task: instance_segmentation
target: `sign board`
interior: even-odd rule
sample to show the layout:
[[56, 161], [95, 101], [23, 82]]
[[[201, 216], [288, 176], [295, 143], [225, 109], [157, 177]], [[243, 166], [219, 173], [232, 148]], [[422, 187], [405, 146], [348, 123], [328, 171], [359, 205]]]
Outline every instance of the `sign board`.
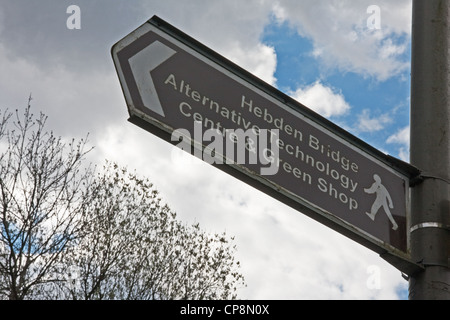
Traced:
[[[379, 253], [409, 260], [409, 179], [419, 173], [413, 167], [378, 151], [271, 86], [209, 49], [156, 16], [113, 46], [112, 55], [128, 107], [130, 121], [195, 155], [309, 216]], [[244, 161], [240, 158], [239, 149], [240, 141], [246, 154]]]

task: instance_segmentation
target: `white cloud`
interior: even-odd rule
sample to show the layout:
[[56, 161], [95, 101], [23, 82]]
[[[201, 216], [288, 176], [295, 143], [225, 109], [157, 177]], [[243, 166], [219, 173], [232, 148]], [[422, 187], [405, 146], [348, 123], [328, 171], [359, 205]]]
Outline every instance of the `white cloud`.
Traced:
[[42, 112], [49, 116], [47, 123], [49, 128], [55, 131], [57, 135], [81, 136], [85, 137], [88, 133], [95, 135], [103, 130], [103, 124], [113, 121], [120, 117], [126, 118], [126, 109], [124, 99], [118, 81], [113, 73], [95, 69], [88, 73], [83, 72], [78, 73], [63, 66], [48, 67], [40, 65], [26, 59], [17, 57], [13, 58], [8, 55], [8, 51], [0, 43], [0, 68], [4, 76], [0, 77], [0, 108], [8, 108], [12, 110], [25, 107], [30, 93], [33, 99], [31, 105], [34, 113]]
[[300, 88], [291, 94], [296, 100], [325, 117], [339, 116], [344, 114], [349, 111], [351, 107], [345, 100], [343, 94], [334, 89], [323, 85], [320, 81], [316, 81], [315, 83], [304, 88]]
[[402, 129], [395, 134], [391, 136], [387, 139], [387, 143], [391, 143], [402, 144], [406, 146], [409, 146], [410, 142], [410, 128], [409, 126]]
[[274, 75], [276, 69], [277, 63], [276, 55], [274, 49], [265, 45], [260, 44], [256, 44], [254, 47], [247, 50], [245, 50], [239, 45], [234, 46], [228, 53], [228, 58], [233, 61], [240, 66], [249, 71], [269, 84], [273, 86], [276, 84], [276, 79]]
[[399, 158], [403, 160], [404, 161], [409, 161], [409, 156], [410, 156], [409, 152], [410, 144], [410, 128], [409, 126], [400, 130], [395, 134], [389, 137], [386, 142], [389, 144], [395, 144], [400, 145], [399, 150]]
[[406, 43], [402, 43], [398, 45], [395, 44], [392, 39], [385, 39], [381, 44], [381, 48], [377, 51], [379, 56], [383, 61], [387, 59], [394, 58], [395, 60], [395, 57], [401, 55], [405, 52], [407, 48], [407, 44]]
[[367, 8], [374, 3], [370, 0], [348, 1], [308, 0], [301, 1], [279, 0], [273, 5], [273, 12], [278, 22], [287, 22], [292, 26], [297, 29], [300, 35], [310, 38], [314, 44], [313, 55], [331, 68], [336, 68], [343, 71], [357, 72], [365, 76], [372, 76], [381, 81], [400, 74], [408, 68], [410, 62], [402, 60], [401, 55], [406, 51], [409, 41], [411, 22], [411, 0], [401, 0], [397, 1], [379, 0], [377, 4], [381, 10], [381, 30], [372, 30], [367, 27], [367, 20], [370, 16], [367, 12]]
[[192, 0], [188, 2], [181, 2], [177, 0], [167, 0], [165, 1], [141, 1], [141, 6], [146, 11], [151, 11], [175, 26], [245, 69], [272, 85], [275, 84], [274, 73], [276, 69], [276, 54], [272, 48], [259, 41], [271, 12], [271, 0], [254, 0], [242, 1], [238, 0], [218, 1], [209, 1], [206, 6], [204, 0]]
[[358, 116], [358, 122], [357, 129], [361, 132], [375, 132], [384, 129], [385, 125], [393, 122], [392, 118], [387, 114], [384, 114], [376, 117], [372, 117], [370, 116], [370, 112], [368, 109], [364, 109], [362, 114]]

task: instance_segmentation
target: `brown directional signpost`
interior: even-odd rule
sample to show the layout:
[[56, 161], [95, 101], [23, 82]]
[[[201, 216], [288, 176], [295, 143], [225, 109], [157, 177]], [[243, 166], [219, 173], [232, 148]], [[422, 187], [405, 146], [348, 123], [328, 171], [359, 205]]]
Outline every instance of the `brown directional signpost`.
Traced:
[[[234, 64], [167, 23], [156, 16], [113, 46], [112, 54], [128, 108], [131, 122], [201, 158], [228, 173], [358, 242], [376, 252], [403, 272], [409, 274], [420, 268], [410, 260], [409, 232], [410, 225], [409, 206], [410, 181], [419, 174], [417, 169], [401, 161], [385, 155]], [[238, 142], [244, 142], [247, 159], [254, 161], [239, 161]], [[260, 144], [265, 136], [266, 144]]]

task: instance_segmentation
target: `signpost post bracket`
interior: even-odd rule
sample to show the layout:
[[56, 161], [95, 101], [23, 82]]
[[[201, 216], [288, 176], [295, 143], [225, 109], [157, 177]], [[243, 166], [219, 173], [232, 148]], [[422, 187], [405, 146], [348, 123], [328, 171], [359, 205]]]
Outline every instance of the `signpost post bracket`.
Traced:
[[450, 185], [450, 178], [438, 176], [428, 172], [421, 172], [418, 176], [410, 180], [410, 187], [413, 187], [419, 184], [428, 179], [440, 180], [441, 181], [446, 183]]
[[411, 276], [415, 274], [424, 270], [425, 269], [423, 265], [422, 264], [414, 263], [405, 259], [403, 259], [399, 257], [388, 252], [386, 252], [381, 254], [380, 253], [380, 257], [389, 263], [400, 271], [408, 276]]

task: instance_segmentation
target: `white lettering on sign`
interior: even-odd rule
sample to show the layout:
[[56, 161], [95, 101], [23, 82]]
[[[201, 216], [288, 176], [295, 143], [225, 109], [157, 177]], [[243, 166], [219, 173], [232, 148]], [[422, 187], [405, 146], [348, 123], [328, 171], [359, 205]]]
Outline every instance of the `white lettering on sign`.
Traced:
[[337, 200], [346, 205], [348, 205], [348, 207], [350, 211], [358, 209], [358, 202], [343, 192], [339, 192], [332, 183], [328, 183], [325, 179], [319, 177], [318, 182], [318, 187], [320, 191], [325, 193], [331, 197]]
[[[235, 162], [239, 164], [256, 164], [259, 151], [259, 159], [265, 159], [266, 163], [271, 163], [271, 167], [267, 169], [266, 175], [273, 175], [277, 173], [280, 166], [284, 172], [291, 174], [297, 179], [311, 186], [313, 182], [312, 169], [323, 176], [317, 180], [318, 189], [333, 199], [347, 206], [352, 211], [358, 209], [358, 203], [349, 193], [355, 193], [358, 187], [358, 182], [349, 177], [350, 173], [354, 174], [359, 172], [359, 167], [355, 162], [351, 161], [338, 150], [334, 150], [330, 145], [324, 144], [311, 133], [305, 141], [306, 135], [287, 121], [282, 117], [276, 117], [265, 107], [258, 106], [243, 94], [240, 103], [241, 109], [247, 113], [237, 112], [233, 109], [198, 91], [189, 83], [183, 79], [179, 79], [173, 74], [169, 74], [163, 83], [189, 100], [180, 103], [178, 108], [181, 115], [194, 121], [194, 140], [201, 142], [210, 142], [204, 152], [194, 148], [194, 155], [208, 163], [222, 164], [223, 160], [214, 156], [218, 154], [225, 155], [227, 165]], [[191, 153], [190, 133], [184, 129], [179, 129], [171, 135], [173, 141], [178, 141], [183, 137], [187, 137], [187, 141], [182, 141], [178, 146], [182, 149]], [[289, 155], [303, 163], [310, 172], [303, 170], [278, 156], [281, 149]], [[202, 112], [195, 112], [194, 103], [220, 116], [224, 121], [211, 120]], [[262, 129], [248, 118], [248, 114], [260, 119], [276, 129]], [[244, 129], [235, 131], [227, 129], [224, 123], [228, 120]], [[295, 145], [286, 142], [280, 138], [280, 132], [294, 138]], [[318, 153], [325, 156], [328, 161], [319, 161], [313, 153]], [[235, 160], [234, 145], [241, 145]], [[223, 137], [227, 137], [225, 147], [223, 143]], [[262, 140], [268, 136], [270, 141]], [[202, 126], [207, 129], [203, 134]], [[272, 150], [276, 150], [275, 157]], [[237, 144], [238, 141], [245, 144]], [[248, 159], [244, 159], [247, 153]], [[338, 187], [344, 189], [338, 191]], [[268, 148], [269, 142], [272, 147]]]
[[241, 107], [248, 110], [248, 112], [255, 115], [256, 117], [261, 118], [268, 124], [272, 124], [278, 129], [295, 138], [300, 142], [304, 141], [303, 140], [303, 136], [302, 132], [301, 132], [285, 122], [284, 118], [276, 118], [269, 112], [267, 108], [263, 108], [255, 106], [253, 106], [253, 100], [248, 100], [243, 94], [242, 98]]
[[355, 163], [350, 163], [350, 162], [346, 157], [342, 156], [341, 157], [340, 151], [334, 151], [332, 150], [330, 145], [326, 146], [321, 144], [320, 143], [319, 139], [318, 139], [312, 135], [310, 135], [309, 144], [310, 147], [314, 149], [327, 156], [327, 157], [340, 164], [340, 165], [344, 170], [348, 171], [351, 169], [353, 172], [358, 173], [358, 165]]

